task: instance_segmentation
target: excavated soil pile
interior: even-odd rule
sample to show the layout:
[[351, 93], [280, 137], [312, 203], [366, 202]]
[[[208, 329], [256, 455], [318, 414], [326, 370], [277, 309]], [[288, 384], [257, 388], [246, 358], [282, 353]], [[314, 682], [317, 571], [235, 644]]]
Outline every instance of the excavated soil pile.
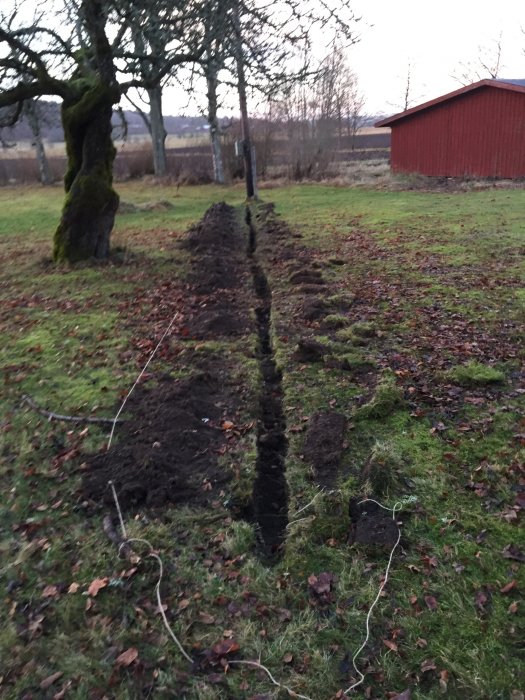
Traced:
[[213, 339], [219, 337], [237, 337], [251, 331], [249, 308], [251, 297], [244, 291], [252, 285], [246, 258], [246, 242], [238, 219], [234, 209], [223, 202], [212, 206], [198, 224], [190, 230], [184, 245], [192, 254], [191, 271], [190, 280], [197, 295], [197, 299], [188, 326], [191, 337], [199, 339]]
[[[113, 480], [123, 509], [143, 505], [154, 507], [169, 503], [181, 503], [208, 506], [221, 500], [230, 475], [218, 462], [219, 455], [225, 450], [227, 434], [222, 421], [249, 412], [246, 403], [254, 400], [245, 387], [237, 386], [232, 360], [220, 353], [210, 354], [196, 352], [191, 362], [191, 374], [187, 378], [175, 380], [168, 375], [153, 378], [144, 386], [139, 386], [131, 396], [126, 406], [127, 421], [118, 428], [117, 439], [110, 451], [89, 458], [83, 484], [84, 495], [93, 501], [112, 503], [108, 480]], [[247, 271], [244, 235], [233, 209], [225, 204], [211, 206], [200, 223], [190, 230], [184, 246], [191, 251], [192, 284], [186, 308], [182, 310], [190, 328], [190, 338], [213, 338], [254, 331], [249, 315], [251, 280]]]
[[333, 412], [315, 413], [310, 420], [303, 450], [305, 460], [311, 464], [314, 470], [317, 483], [322, 486], [332, 486], [335, 482], [338, 474], [344, 447], [344, 438], [347, 425], [347, 418], [342, 414]]

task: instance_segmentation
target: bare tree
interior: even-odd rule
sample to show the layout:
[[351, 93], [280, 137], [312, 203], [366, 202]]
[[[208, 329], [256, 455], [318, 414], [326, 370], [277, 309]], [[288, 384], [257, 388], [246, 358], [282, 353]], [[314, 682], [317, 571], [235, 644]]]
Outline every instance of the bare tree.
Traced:
[[403, 98], [403, 111], [407, 110], [411, 107], [413, 103], [412, 94], [412, 65], [410, 60], [407, 65], [407, 68], [405, 84]]
[[[74, 261], [82, 259], [108, 257], [111, 232], [119, 199], [112, 185], [112, 167], [116, 152], [111, 137], [113, 108], [128, 89], [147, 86], [136, 68], [140, 61], [149, 61], [149, 55], [140, 53], [134, 43], [133, 24], [137, 0], [64, 0], [62, 21], [70, 24], [71, 32], [63, 31], [66, 41], [53, 28], [53, 18], [47, 17], [39, 2], [34, 3], [35, 15], [29, 23], [22, 22], [16, 0], [9, 0], [11, 7], [0, 10], [0, 107], [11, 107], [3, 125], [14, 124], [22, 112], [24, 103], [39, 96], [54, 95], [62, 99], [61, 113], [68, 162], [64, 181], [66, 198], [60, 222], [54, 237], [54, 258], [58, 261]], [[193, 37], [199, 37], [199, 20], [204, 9], [200, 3], [185, 3], [172, 1], [162, 18], [165, 25], [172, 27], [173, 48], [155, 64], [155, 72], [149, 79], [158, 84], [179, 63], [198, 59], [200, 54]], [[113, 41], [109, 41], [107, 27], [110, 19], [118, 27]], [[130, 73], [130, 79], [119, 82], [117, 78], [117, 63], [120, 70]]]
[[44, 185], [49, 185], [53, 182], [46, 153], [42, 133], [42, 128], [45, 117], [40, 103], [38, 99], [31, 99], [24, 102], [23, 114], [26, 118], [31, 130], [33, 137], [33, 144], [35, 151], [39, 172], [40, 182]]
[[21, 113], [25, 102], [42, 95], [58, 95], [62, 100], [62, 116], [68, 160], [68, 168], [65, 178], [66, 198], [61, 220], [54, 237], [54, 256], [56, 260], [75, 260], [92, 257], [107, 257], [109, 250], [109, 237], [118, 203], [118, 197], [112, 187], [112, 165], [115, 152], [111, 139], [111, 117], [113, 104], [119, 101], [120, 95], [110, 44], [106, 34], [106, 10], [101, 0], [82, 0], [77, 16], [85, 38], [85, 44], [76, 55], [72, 45], [42, 22], [45, 16], [39, 12], [28, 25], [18, 23], [19, 17], [16, 6], [12, 15], [2, 11], [0, 26], [0, 39], [2, 50], [0, 61], [1, 84], [5, 86], [0, 95], [0, 106], [14, 106], [9, 120], [12, 124]]
[[295, 179], [316, 177], [324, 175], [335, 156], [335, 135], [340, 146], [344, 128], [353, 141], [356, 133], [362, 123], [364, 99], [360, 93], [356, 76], [348, 64], [344, 49], [339, 43], [335, 42], [326, 57], [316, 66], [310, 68], [310, 75], [305, 81], [292, 83], [272, 97], [272, 110], [285, 127], [290, 152], [291, 174]]
[[470, 61], [460, 63], [452, 77], [464, 86], [468, 85], [483, 79], [497, 79], [500, 75], [503, 66], [502, 60], [503, 34], [500, 30], [498, 37], [491, 42], [489, 46], [479, 46], [477, 59]]

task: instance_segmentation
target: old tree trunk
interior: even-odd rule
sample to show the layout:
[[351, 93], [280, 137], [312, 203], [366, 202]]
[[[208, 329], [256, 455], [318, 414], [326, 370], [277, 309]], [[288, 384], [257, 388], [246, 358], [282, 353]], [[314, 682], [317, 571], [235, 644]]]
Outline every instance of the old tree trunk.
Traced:
[[84, 60], [80, 60], [75, 75], [67, 82], [63, 93], [62, 116], [68, 162], [65, 178], [66, 198], [60, 222], [54, 236], [54, 260], [72, 262], [93, 258], [106, 258], [109, 254], [109, 243], [119, 199], [112, 186], [112, 169], [116, 152], [111, 137], [112, 128], [111, 121], [113, 105], [120, 100], [120, 89], [117, 82], [112, 50], [105, 32], [106, 14], [103, 0], [82, 0], [81, 13], [90, 42], [90, 50], [85, 53]]
[[165, 176], [167, 171], [166, 149], [165, 144], [167, 133], [164, 124], [164, 120], [162, 110], [162, 89], [160, 85], [147, 90], [150, 107], [150, 117], [149, 121], [151, 134], [154, 165], [154, 172], [156, 176], [161, 177]]
[[217, 101], [218, 74], [217, 70], [210, 61], [207, 67], [207, 72], [206, 76], [207, 84], [208, 112], [207, 119], [210, 129], [210, 137], [212, 153], [214, 176], [214, 181], [219, 184], [225, 184], [225, 178], [220, 137], [220, 129], [219, 120], [217, 115], [218, 99]]
[[110, 236], [119, 202], [119, 198], [112, 186], [112, 170], [116, 151], [111, 138], [111, 120], [113, 104], [119, 100], [118, 89], [92, 78], [75, 81], [79, 84], [63, 102], [62, 115], [68, 161], [65, 183], [66, 197], [60, 223], [56, 231], [54, 241], [54, 260], [59, 261], [75, 261], [92, 258], [104, 258], [108, 256]]

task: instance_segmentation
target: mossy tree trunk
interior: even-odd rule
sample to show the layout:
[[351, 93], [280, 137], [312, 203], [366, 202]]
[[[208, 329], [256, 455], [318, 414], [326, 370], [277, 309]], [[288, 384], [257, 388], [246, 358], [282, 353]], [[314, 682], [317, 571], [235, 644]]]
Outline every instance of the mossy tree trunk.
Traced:
[[54, 240], [54, 259], [59, 262], [63, 261], [74, 262], [91, 258], [104, 259], [110, 254], [110, 236], [119, 202], [119, 198], [112, 186], [113, 177], [112, 170], [116, 152], [111, 137], [111, 120], [113, 104], [118, 101], [118, 90], [93, 78], [79, 80], [62, 106], [62, 115], [68, 164], [65, 180], [66, 199], [61, 218]]

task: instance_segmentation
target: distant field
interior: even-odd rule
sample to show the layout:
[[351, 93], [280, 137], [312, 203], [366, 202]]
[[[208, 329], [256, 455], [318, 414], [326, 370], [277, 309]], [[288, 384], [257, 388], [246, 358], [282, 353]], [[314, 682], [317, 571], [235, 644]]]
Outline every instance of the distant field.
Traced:
[[[389, 158], [390, 134], [375, 130], [366, 129], [353, 139], [345, 135], [341, 139], [335, 138], [323, 145], [322, 152], [323, 169], [326, 175], [337, 176], [340, 164]], [[175, 178], [194, 179], [194, 184], [212, 177], [211, 149], [207, 137], [200, 136], [195, 138], [184, 138], [168, 137], [167, 144], [168, 174]], [[135, 139], [125, 142], [116, 142], [118, 151], [114, 166], [115, 178], [122, 180], [138, 178], [153, 173], [153, 160], [149, 139]], [[34, 151], [29, 143], [21, 143], [16, 148], [0, 151], [0, 185], [38, 181], [38, 169]], [[276, 135], [270, 142], [256, 143], [259, 167], [263, 164], [266, 177], [277, 177], [293, 175], [296, 164], [288, 141]], [[54, 144], [47, 145], [48, 161], [54, 180], [62, 180], [66, 165], [64, 144]], [[223, 145], [223, 154], [227, 169], [238, 177], [240, 161], [234, 154], [234, 147], [232, 142]], [[312, 163], [317, 160], [314, 148]]]

